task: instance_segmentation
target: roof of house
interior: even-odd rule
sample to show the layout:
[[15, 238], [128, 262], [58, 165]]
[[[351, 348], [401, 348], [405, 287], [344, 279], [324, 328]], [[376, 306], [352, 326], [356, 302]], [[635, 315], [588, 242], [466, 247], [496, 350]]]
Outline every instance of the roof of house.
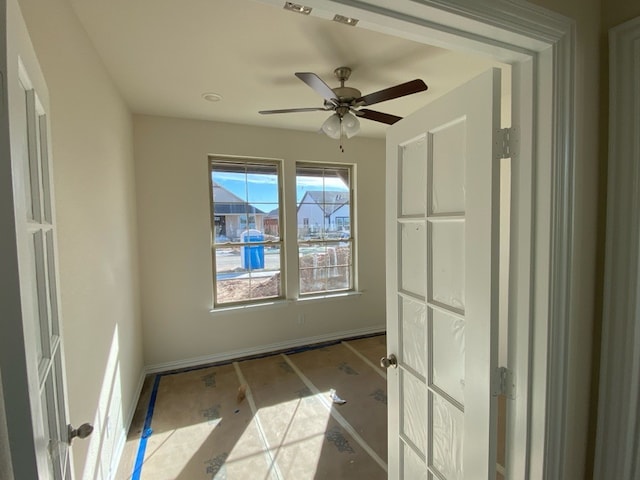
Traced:
[[349, 203], [349, 192], [331, 191], [306, 191], [298, 206], [298, 210], [304, 204], [317, 204], [323, 211], [326, 215], [330, 215], [340, 208], [344, 205]]
[[276, 208], [268, 212], [265, 218], [266, 219], [271, 219], [273, 218], [278, 219], [279, 217], [279, 208]]
[[243, 214], [264, 214], [265, 212], [251, 205], [247, 202], [222, 186], [215, 182], [213, 183], [214, 215]]

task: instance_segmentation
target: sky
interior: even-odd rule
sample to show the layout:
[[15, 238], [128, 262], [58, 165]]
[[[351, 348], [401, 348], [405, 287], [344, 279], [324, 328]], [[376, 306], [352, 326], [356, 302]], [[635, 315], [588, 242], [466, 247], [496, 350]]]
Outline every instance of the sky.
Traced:
[[[232, 172], [214, 172], [213, 177], [214, 181], [241, 198], [248, 199], [249, 203], [263, 210], [265, 208], [263, 204], [277, 204], [277, 176], [265, 174], [247, 174], [245, 184], [245, 174]], [[301, 200], [307, 190], [322, 190], [324, 180], [324, 189], [328, 191], [349, 191], [342, 180], [332, 177], [323, 177], [300, 176], [297, 179], [297, 203]]]

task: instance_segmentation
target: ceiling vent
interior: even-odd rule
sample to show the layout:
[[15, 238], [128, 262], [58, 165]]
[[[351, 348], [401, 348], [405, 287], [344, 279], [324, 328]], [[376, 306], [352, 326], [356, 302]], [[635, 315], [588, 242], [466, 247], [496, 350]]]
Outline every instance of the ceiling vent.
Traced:
[[356, 26], [359, 20], [354, 18], [342, 16], [343, 15], [336, 14], [333, 19], [335, 21], [339, 23], [341, 23], [352, 26]]
[[311, 13], [312, 9], [313, 8], [309, 7], [291, 2], [285, 2], [284, 7], [285, 10], [287, 10], [306, 15], [308, 15]]

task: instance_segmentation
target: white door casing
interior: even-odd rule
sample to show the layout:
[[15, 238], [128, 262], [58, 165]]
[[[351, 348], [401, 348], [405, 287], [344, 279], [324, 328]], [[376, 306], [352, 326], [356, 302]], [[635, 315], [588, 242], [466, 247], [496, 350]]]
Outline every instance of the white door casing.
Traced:
[[[20, 315], [11, 322], [20, 322], [22, 327], [10, 348], [17, 359], [22, 358], [26, 373], [26, 392], [14, 384], [3, 390], [28, 400], [20, 405], [12, 405], [11, 413], [30, 420], [20, 425], [8, 420], [9, 439], [11, 444], [15, 478], [34, 478], [47, 479], [71, 479], [68, 442], [66, 394], [60, 311], [59, 283], [52, 170], [50, 148], [47, 89], [23, 23], [9, 29], [7, 53], [7, 81], [10, 154], [11, 190], [13, 198], [17, 265], [19, 277]], [[35, 460], [30, 469], [26, 465], [30, 454]], [[19, 18], [15, 11], [9, 10], [10, 18]]]
[[497, 365], [498, 301], [499, 157], [494, 139], [500, 128], [500, 70], [493, 69], [440, 98], [391, 127], [387, 133], [387, 335], [389, 352], [397, 356], [398, 368], [388, 369], [389, 421], [389, 470], [391, 478], [415, 478], [478, 479], [495, 478], [497, 415], [497, 402], [492, 393], [492, 381]]
[[637, 138], [640, 127], [640, 16], [610, 29], [609, 34], [609, 46], [610, 52], [608, 181], [604, 295], [596, 451], [594, 478], [637, 479], [640, 475], [640, 389], [637, 380], [640, 374], [640, 355], [637, 346], [640, 341], [640, 232], [640, 221], [638, 214], [640, 207], [640, 143]]

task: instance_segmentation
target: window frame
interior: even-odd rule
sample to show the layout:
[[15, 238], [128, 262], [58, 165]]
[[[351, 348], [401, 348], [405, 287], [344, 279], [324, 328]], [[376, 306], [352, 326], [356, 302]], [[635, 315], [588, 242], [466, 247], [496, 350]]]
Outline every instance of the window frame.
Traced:
[[[209, 206], [212, 273], [212, 299], [213, 309], [221, 309], [252, 305], [258, 305], [280, 300], [287, 298], [286, 287], [287, 283], [286, 260], [286, 244], [284, 232], [286, 231], [284, 213], [284, 170], [282, 160], [269, 158], [236, 156], [210, 155], [208, 159]], [[277, 241], [247, 242], [235, 242], [215, 243], [216, 236], [214, 190], [213, 172], [215, 164], [240, 165], [263, 165], [274, 166], [276, 170], [278, 199], [278, 211], [279, 233]], [[229, 248], [230, 244], [234, 248], [250, 246], [270, 246], [279, 245], [280, 267], [279, 295], [259, 298], [246, 298], [237, 301], [223, 302], [218, 302], [218, 283], [217, 274], [216, 251], [221, 248]], [[244, 213], [247, 220], [252, 216], [255, 222], [255, 214]], [[249, 197], [245, 200], [249, 205]]]
[[[351, 163], [303, 161], [293, 161], [287, 166], [287, 160], [264, 157], [234, 156], [213, 154], [208, 156], [210, 233], [212, 276], [212, 312], [238, 308], [263, 306], [288, 301], [305, 301], [357, 293], [357, 242], [355, 234], [357, 209], [355, 203], [356, 165]], [[349, 178], [348, 191], [343, 192], [348, 195], [349, 213], [349, 239], [314, 239], [311, 243], [339, 244], [349, 241], [350, 249], [349, 278], [349, 287], [344, 289], [328, 289], [301, 293], [301, 275], [297, 218], [298, 200], [296, 195], [285, 196], [283, 192], [296, 191], [299, 167], [317, 170], [327, 170], [344, 169], [348, 171]], [[213, 172], [216, 164], [224, 164], [242, 166], [254, 164], [275, 166], [277, 179], [278, 203], [278, 240], [258, 242], [232, 242], [216, 243], [216, 217], [215, 210]], [[218, 289], [216, 251], [221, 248], [240, 247], [248, 245], [253, 246], [260, 245], [269, 246], [280, 245], [280, 285], [279, 295], [259, 298], [246, 298], [236, 301], [218, 302]], [[296, 225], [289, 233], [287, 227], [287, 219]]]
[[[296, 161], [295, 165], [295, 176], [294, 180], [297, 192], [298, 169], [321, 170], [330, 170], [343, 169], [348, 171], [348, 191], [344, 193], [348, 196], [349, 216], [349, 239], [332, 239], [324, 238], [301, 241], [299, 237], [299, 228], [297, 214], [300, 205], [297, 199], [295, 203], [296, 215], [296, 237], [295, 241], [296, 257], [298, 261], [296, 272], [297, 278], [297, 285], [298, 295], [300, 299], [305, 299], [330, 295], [337, 295], [354, 292], [356, 291], [357, 254], [356, 253], [357, 243], [354, 231], [356, 210], [355, 199], [355, 165], [344, 163]], [[323, 244], [328, 245], [333, 244], [337, 245], [341, 243], [349, 243], [350, 247], [350, 262], [347, 266], [349, 269], [349, 284], [348, 288], [340, 289], [328, 289], [302, 293], [302, 280], [299, 251], [301, 245]], [[325, 193], [332, 190], [325, 190], [323, 185], [323, 199]]]

